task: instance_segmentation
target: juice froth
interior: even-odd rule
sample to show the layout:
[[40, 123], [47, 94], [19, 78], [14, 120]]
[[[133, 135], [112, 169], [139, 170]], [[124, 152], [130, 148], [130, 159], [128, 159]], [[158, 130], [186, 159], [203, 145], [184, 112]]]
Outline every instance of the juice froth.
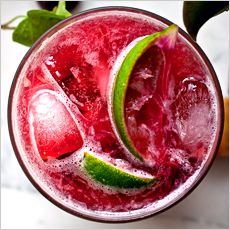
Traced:
[[[109, 113], [110, 109], [109, 97], [114, 66], [122, 57], [121, 53], [137, 38], [159, 31], [167, 26], [163, 23], [150, 17], [130, 12], [111, 10], [111, 11], [82, 16], [79, 20], [72, 20], [70, 24], [54, 33], [42, 43], [40, 47], [31, 55], [19, 73], [12, 106], [13, 127], [17, 135], [16, 142], [22, 159], [27, 169], [40, 187], [54, 199], [73, 210], [91, 215], [91, 211], [99, 211], [99, 215], [130, 212], [130, 216], [137, 211], [148, 209], [143, 216], [147, 215], [161, 203], [164, 204], [188, 189], [195, 179], [206, 162], [217, 134], [217, 102], [214, 84], [211, 78], [211, 73], [198, 53], [186, 40], [182, 35], [178, 35], [175, 48], [170, 57], [171, 66], [169, 75], [167, 99], [163, 98], [164, 90], [161, 80], [162, 73], [164, 69], [164, 54], [159, 47], [154, 46], [144, 53], [135, 66], [131, 76], [125, 100], [125, 120], [129, 134], [135, 146], [145, 159], [145, 164], [133, 159], [129, 153], [125, 150], [117, 136]], [[118, 167], [145, 173], [160, 179], [156, 183], [137, 189], [121, 189], [104, 185], [90, 178], [83, 168], [84, 155], [85, 151], [93, 152], [104, 160], [109, 161]]]

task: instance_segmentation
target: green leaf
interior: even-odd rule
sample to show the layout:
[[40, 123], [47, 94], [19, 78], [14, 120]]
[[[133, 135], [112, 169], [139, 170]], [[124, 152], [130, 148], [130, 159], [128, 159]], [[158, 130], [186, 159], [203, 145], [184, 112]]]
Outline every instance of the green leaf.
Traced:
[[66, 10], [66, 5], [65, 1], [59, 1], [58, 7], [55, 7], [54, 10], [56, 14], [56, 15], [65, 16], [63, 17], [68, 17], [72, 15], [69, 11]]
[[44, 33], [53, 26], [57, 23], [64, 19], [64, 17], [63, 16], [59, 16], [51, 12], [44, 10], [32, 10], [27, 13], [27, 17], [22, 21], [19, 24], [16, 28], [13, 33], [13, 41], [15, 41], [27, 46], [32, 46], [37, 39]]
[[19, 24], [15, 29], [13, 33], [13, 41], [20, 43], [26, 46], [32, 46], [37, 39], [48, 30], [56, 24], [71, 15], [65, 8], [65, 2], [61, 1], [56, 9], [52, 11], [42, 10], [31, 10], [27, 12], [27, 15], [25, 19], [19, 23]]
[[27, 17], [22, 21], [21, 21], [14, 31], [13, 34], [13, 41], [15, 41], [22, 44], [26, 46], [31, 46], [33, 43], [35, 39], [34, 38], [34, 34], [31, 23], [30, 22], [28, 19], [28, 17]]
[[131, 154], [141, 161], [145, 161], [143, 158], [135, 147], [128, 133], [125, 122], [125, 114], [124, 105], [126, 93], [130, 77], [135, 65], [140, 57], [151, 47], [154, 45], [158, 45], [158, 46], [167, 50], [172, 50], [175, 44], [178, 28], [176, 25], [172, 25], [161, 32], [154, 33], [145, 37], [141, 40], [137, 42], [133, 48], [132, 48], [124, 59], [118, 72], [115, 81], [112, 94], [112, 114], [115, 127], [118, 133], [120, 138], [124, 144]]
[[227, 1], [185, 1], [183, 7], [183, 18], [185, 26], [187, 30], [187, 31], [195, 41], [199, 30], [205, 22], [209, 20], [211, 18], [225, 11], [229, 11], [229, 2]]

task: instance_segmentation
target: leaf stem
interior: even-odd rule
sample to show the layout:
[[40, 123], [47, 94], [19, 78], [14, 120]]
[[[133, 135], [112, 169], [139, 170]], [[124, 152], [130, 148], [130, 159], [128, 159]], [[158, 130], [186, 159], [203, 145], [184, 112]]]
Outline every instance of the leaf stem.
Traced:
[[11, 24], [15, 21], [20, 18], [24, 18], [27, 16], [19, 15], [13, 18], [7, 22], [1, 25], [1, 29], [9, 30], [13, 30], [17, 27], [11, 26], [9, 25]]

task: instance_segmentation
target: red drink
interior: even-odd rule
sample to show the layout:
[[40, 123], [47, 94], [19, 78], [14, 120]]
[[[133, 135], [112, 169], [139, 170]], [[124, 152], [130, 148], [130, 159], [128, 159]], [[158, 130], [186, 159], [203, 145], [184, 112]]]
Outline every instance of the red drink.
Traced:
[[[154, 46], [146, 51], [136, 64], [130, 79], [125, 99], [125, 120], [128, 132], [137, 150], [145, 159], [144, 163], [134, 159], [123, 146], [114, 128], [110, 114], [111, 106], [109, 102], [111, 83], [113, 79], [114, 66], [122, 58], [121, 54], [131, 42], [138, 38], [161, 30], [168, 26], [169, 22], [153, 14], [138, 10], [122, 8], [111, 8], [90, 11], [71, 18], [63, 22], [47, 33], [27, 54], [19, 68], [12, 88], [10, 100], [10, 130], [13, 144], [19, 160], [28, 177], [43, 194], [60, 207], [74, 214], [97, 220], [110, 221], [125, 221], [144, 217], [158, 212], [176, 202], [195, 186], [204, 175], [211, 163], [221, 135], [222, 125], [222, 102], [220, 88], [213, 69], [200, 48], [181, 30], [178, 35], [175, 48], [170, 55], [171, 66], [167, 82], [161, 82], [164, 69], [164, 54], [159, 47]], [[84, 151], [94, 153], [102, 159], [124, 170], [143, 172], [147, 175], [155, 175], [157, 182], [141, 188], [132, 188], [108, 186], [92, 179], [83, 169]]]

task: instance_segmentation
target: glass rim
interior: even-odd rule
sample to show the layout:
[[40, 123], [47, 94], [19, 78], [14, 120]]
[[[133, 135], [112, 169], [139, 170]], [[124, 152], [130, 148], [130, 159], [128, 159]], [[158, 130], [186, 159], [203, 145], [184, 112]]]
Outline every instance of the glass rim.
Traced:
[[[133, 7], [119, 6], [107, 6], [105, 7], [100, 7], [94, 8], [80, 12], [77, 14], [63, 20], [51, 28], [40, 37], [25, 54], [18, 67], [13, 79], [10, 90], [8, 102], [8, 109], [7, 113], [9, 134], [15, 155], [22, 169], [35, 188], [47, 199], [55, 205], [65, 211], [75, 216], [94, 221], [105, 223], [124, 223], [136, 221], [148, 218], [165, 211], [178, 203], [186, 197], [196, 188], [206, 175], [211, 167], [217, 155], [218, 149], [220, 144], [223, 131], [224, 119], [224, 109], [222, 93], [218, 78], [212, 65], [207, 56], [196, 42], [183, 30], [179, 26], [179, 34], [197, 51], [208, 70], [210, 72], [214, 87], [217, 93], [216, 97], [219, 105], [217, 109], [218, 113], [216, 117], [220, 119], [217, 122], [217, 134], [214, 140], [215, 147], [213, 145], [208, 158], [208, 160], [200, 172], [199, 177], [197, 176], [194, 182], [189, 186], [188, 190], [181, 192], [179, 199], [177, 196], [167, 205], [160, 210], [156, 211], [152, 210], [152, 213], [137, 217], [122, 219], [112, 219], [109, 215], [107, 219], [103, 218], [99, 218], [91, 215], [86, 215], [63, 204], [53, 197], [39, 185], [36, 179], [34, 179], [25, 165], [17, 146], [14, 136], [12, 121], [12, 111], [13, 97], [18, 78], [27, 60], [34, 51], [39, 48], [44, 40], [56, 33], [59, 29], [63, 28], [71, 22], [74, 22], [75, 19], [86, 17], [91, 14], [106, 11], [121, 11], [144, 15], [168, 25], [174, 24], [169, 20], [152, 12]], [[142, 209], [141, 207], [140, 212], [140, 214]]]

